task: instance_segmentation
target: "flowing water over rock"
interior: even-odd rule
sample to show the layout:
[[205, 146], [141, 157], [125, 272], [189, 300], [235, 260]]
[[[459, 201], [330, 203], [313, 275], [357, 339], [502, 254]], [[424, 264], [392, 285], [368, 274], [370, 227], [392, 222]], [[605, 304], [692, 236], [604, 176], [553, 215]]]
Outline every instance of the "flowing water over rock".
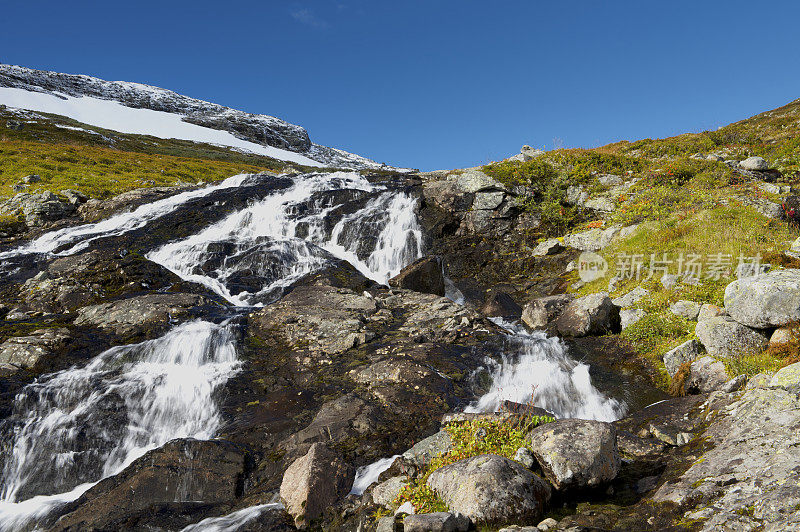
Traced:
[[579, 418], [606, 421], [613, 421], [623, 416], [626, 409], [625, 405], [603, 395], [591, 384], [588, 366], [569, 357], [565, 346], [559, 338], [546, 336], [543, 332], [528, 333], [520, 326], [495, 317], [495, 322], [509, 331], [509, 347], [503, 355], [501, 364], [491, 360], [487, 362], [492, 371], [492, 388], [474, 404], [467, 407], [466, 412], [486, 412], [497, 411], [505, 400], [523, 404], [530, 404], [547, 410], [563, 418]]
[[[0, 530], [21, 530], [66, 502], [74, 500], [100, 480], [117, 473], [146, 452], [176, 438], [210, 439], [219, 433], [221, 420], [215, 399], [216, 392], [241, 367], [237, 355], [237, 324], [194, 321], [178, 325], [160, 339], [108, 349], [83, 366], [40, 377], [17, 395], [13, 415], [3, 422], [0, 442], [6, 450], [1, 472]], [[270, 304], [302, 277], [343, 259], [371, 280], [382, 284], [424, 253], [423, 234], [416, 217], [417, 199], [400, 188], [371, 182], [357, 173], [304, 174], [231, 212], [224, 213], [169, 242], [159, 241], [145, 255], [187, 281], [197, 282], [229, 301], [236, 308]], [[514, 329], [501, 364], [491, 361], [492, 389], [469, 409], [473, 411], [497, 410], [502, 400], [530, 402], [561, 415], [608, 420], [619, 417], [624, 407], [601, 394], [590, 384], [588, 367], [569, 358], [561, 341]], [[68, 256], [113, 238], [133, 238], [140, 242], [155, 242], [149, 235], [154, 224], [169, 225], [171, 218], [199, 198], [223, 198], [259, 176], [235, 176], [218, 185], [179, 194], [96, 223], [59, 230], [42, 236], [23, 247], [0, 254], [0, 258]], [[194, 525], [186, 530], [232, 530], [273, 507], [260, 505]], [[361, 491], [379, 472], [377, 466], [362, 470]]]

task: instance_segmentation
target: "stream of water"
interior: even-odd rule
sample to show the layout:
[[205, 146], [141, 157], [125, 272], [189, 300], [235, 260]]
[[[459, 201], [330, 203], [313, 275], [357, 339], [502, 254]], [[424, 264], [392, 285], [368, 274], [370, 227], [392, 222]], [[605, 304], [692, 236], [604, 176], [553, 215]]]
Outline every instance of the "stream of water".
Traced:
[[[62, 504], [75, 499], [100, 480], [121, 471], [135, 459], [175, 438], [213, 439], [221, 424], [214, 393], [239, 369], [234, 325], [194, 321], [179, 325], [159, 339], [111, 348], [84, 365], [41, 377], [24, 388], [15, 399], [14, 413], [0, 428], [9, 444], [0, 479], [0, 531], [24, 530]], [[203, 284], [235, 306], [258, 306], [270, 303], [297, 280], [338, 260], [345, 260], [366, 276], [382, 284], [423, 253], [423, 234], [416, 217], [416, 199], [403, 192], [373, 184], [357, 173], [339, 172], [328, 174], [307, 174], [294, 178], [293, 185], [256, 201], [187, 237], [160, 245], [145, 256], [187, 280]], [[489, 363], [494, 382], [490, 391], [469, 408], [474, 411], [495, 410], [503, 399], [534, 403], [560, 415], [609, 420], [619, 416], [623, 406], [601, 395], [590, 383], [587, 367], [570, 359], [559, 340], [525, 332], [509, 326], [509, 349], [501, 363]], [[101, 222], [50, 232], [19, 248], [0, 254], [0, 259], [30, 254], [69, 255], [89, 248], [93, 242], [143, 228], [195, 198], [243, 185], [251, 176], [241, 175], [212, 186], [163, 199]], [[186, 530], [232, 530], [274, 506], [262, 505], [190, 526]], [[385, 463], [364, 470], [356, 490], [364, 491]], [[449, 295], [458, 299], [457, 288], [449, 286]]]

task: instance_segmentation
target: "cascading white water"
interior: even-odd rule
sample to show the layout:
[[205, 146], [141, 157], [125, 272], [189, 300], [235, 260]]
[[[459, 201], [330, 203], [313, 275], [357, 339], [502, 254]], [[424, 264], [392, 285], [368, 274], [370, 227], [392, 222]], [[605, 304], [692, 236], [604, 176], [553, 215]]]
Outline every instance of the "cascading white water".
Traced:
[[[189, 437], [204, 439], [212, 438], [221, 422], [212, 394], [239, 368], [232, 326], [195, 321], [178, 326], [162, 338], [133, 345], [114, 347], [99, 355], [83, 368], [73, 368], [47, 376], [25, 388], [16, 399], [15, 414], [22, 419], [14, 431], [12, 451], [5, 461], [0, 506], [0, 530], [14, 530], [19, 523], [42, 512], [42, 508], [77, 497], [94, 482], [120, 471], [136, 458], [174, 438]], [[17, 502], [23, 488], [40, 496], [37, 504]]]
[[[16, 399], [11, 451], [4, 461], [0, 500], [0, 532], [25, 529], [58, 506], [75, 499], [101, 479], [116, 474], [142, 454], [175, 438], [188, 437], [207, 439], [215, 436], [220, 420], [213, 399], [214, 391], [238, 369], [234, 336], [230, 326], [199, 321], [182, 324], [157, 340], [109, 349], [85, 365], [42, 377], [39, 381], [25, 387]], [[234, 292], [225, 284], [246, 269], [258, 280], [269, 277], [258, 271], [264, 256], [272, 258], [269, 285], [256, 287], [255, 295], [289, 285], [300, 277], [324, 266], [332, 257], [348, 260], [366, 276], [382, 283], [422, 253], [422, 235], [414, 214], [415, 200], [403, 193], [385, 192], [354, 172], [299, 176], [293, 186], [273, 194], [186, 239], [168, 244], [148, 255], [185, 279], [201, 282], [237, 305], [250, 305], [249, 292]], [[221, 189], [239, 186], [249, 175], [232, 177], [219, 185], [166, 198], [99, 223], [51, 232], [2, 256], [44, 253], [67, 255], [86, 249], [94, 239], [116, 236], [145, 226], [149, 221], [173, 211], [183, 203]], [[362, 208], [342, 217], [333, 228], [325, 229], [325, 217], [340, 205], [323, 196], [312, 201], [313, 194], [342, 190], [374, 195]], [[232, 530], [272, 505], [264, 505], [204, 521], [188, 529]], [[213, 246], [222, 246], [222, 261], [208, 272], [196, 273]], [[366, 253], [362, 244], [367, 230], [378, 234]], [[303, 239], [298, 236], [300, 226], [306, 231]]]
[[0, 254], [0, 260], [19, 255], [39, 253], [51, 253], [60, 248], [75, 243], [68, 249], [59, 251], [57, 255], [71, 255], [88, 247], [90, 243], [99, 238], [117, 236], [143, 227], [147, 222], [171, 212], [181, 205], [193, 199], [208, 195], [216, 191], [240, 186], [252, 174], [241, 174], [231, 177], [215, 185], [185, 192], [143, 205], [130, 212], [120, 214], [99, 222], [61, 229], [47, 233], [22, 246]]
[[[185, 239], [169, 243], [147, 254], [147, 258], [166, 267], [184, 279], [201, 283], [238, 306], [259, 305], [272, 294], [326, 265], [332, 257], [348, 261], [367, 277], [382, 284], [422, 254], [422, 233], [414, 213], [416, 200], [403, 193], [383, 192], [359, 174], [351, 172], [338, 172], [330, 174], [311, 174], [297, 177], [292, 187], [269, 196]], [[342, 217], [328, 234], [324, 226], [326, 217], [339, 206], [322, 197], [308, 206], [309, 199], [317, 193], [344, 190], [379, 194], [355, 212]], [[246, 287], [232, 288], [236, 279], [244, 270], [262, 282], [253, 289]], [[368, 234], [377, 233], [375, 245], [365, 258], [358, 252]], [[224, 250], [225, 256], [216, 264], [204, 268], [216, 247]]]
[[280, 503], [269, 503], [245, 508], [224, 516], [204, 519], [198, 523], [183, 528], [180, 532], [234, 532], [238, 530], [246, 524], [251, 522], [256, 519], [265, 511], [282, 509], [285, 507]]
[[509, 331], [508, 339], [509, 347], [503, 355], [501, 364], [489, 359], [487, 363], [492, 370], [492, 384], [490, 390], [475, 403], [467, 408], [465, 412], [488, 412], [497, 411], [504, 400], [541, 407], [563, 418], [576, 418], [613, 421], [623, 416], [626, 409], [625, 405], [600, 393], [591, 383], [588, 366], [569, 358], [565, 344], [558, 337], [549, 337], [543, 332], [528, 333], [520, 326], [496, 318], [492, 320]]

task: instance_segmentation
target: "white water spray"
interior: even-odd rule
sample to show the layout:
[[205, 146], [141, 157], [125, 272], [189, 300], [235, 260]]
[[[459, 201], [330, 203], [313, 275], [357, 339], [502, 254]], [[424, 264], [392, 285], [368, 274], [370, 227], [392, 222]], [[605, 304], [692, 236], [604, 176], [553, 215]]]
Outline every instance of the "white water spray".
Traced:
[[[18, 523], [41, 514], [55, 505], [75, 498], [98, 480], [117, 473], [138, 457], [174, 438], [212, 438], [221, 422], [212, 394], [239, 368], [232, 326], [196, 321], [180, 325], [161, 338], [133, 345], [112, 348], [99, 355], [83, 368], [74, 368], [56, 373], [26, 387], [16, 398], [15, 414], [22, 418], [14, 433], [12, 452], [4, 464], [0, 519], [0, 530], [14, 530], [5, 523]], [[40, 497], [18, 502], [20, 492], [32, 486]]]
[[465, 412], [491, 412], [499, 410], [503, 400], [524, 404], [532, 404], [550, 411], [562, 418], [576, 418], [613, 421], [625, 414], [626, 406], [600, 393], [591, 383], [588, 366], [569, 357], [563, 341], [556, 337], [548, 338], [544, 332], [528, 333], [521, 327], [496, 318], [492, 320], [510, 332], [508, 339], [509, 346], [500, 363], [490, 360], [486, 361], [491, 369], [492, 381], [491, 389], [475, 403], [467, 408]]

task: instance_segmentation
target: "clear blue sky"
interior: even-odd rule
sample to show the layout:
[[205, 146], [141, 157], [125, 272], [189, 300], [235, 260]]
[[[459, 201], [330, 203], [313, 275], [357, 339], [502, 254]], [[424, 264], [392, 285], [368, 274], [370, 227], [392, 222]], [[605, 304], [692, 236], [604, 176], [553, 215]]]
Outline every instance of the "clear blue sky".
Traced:
[[307, 2], [172, 0], [124, 2], [2, 0], [3, 28], [0, 32], [0, 62], [151, 84], [247, 111], [274, 115], [307, 128], [313, 141], [346, 149], [383, 162], [426, 169], [464, 167], [510, 156], [526, 143], [538, 147], [590, 147], [622, 139], [657, 137], [714, 128], [800, 98], [800, 1], [785, 1], [517, 1], [413, 1], [337, 0]]

